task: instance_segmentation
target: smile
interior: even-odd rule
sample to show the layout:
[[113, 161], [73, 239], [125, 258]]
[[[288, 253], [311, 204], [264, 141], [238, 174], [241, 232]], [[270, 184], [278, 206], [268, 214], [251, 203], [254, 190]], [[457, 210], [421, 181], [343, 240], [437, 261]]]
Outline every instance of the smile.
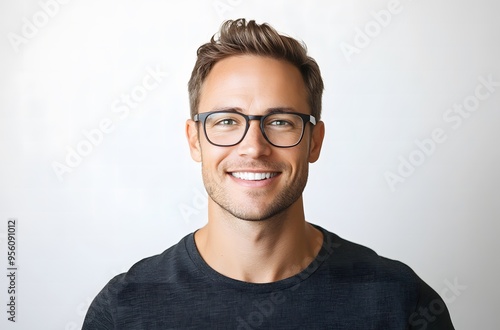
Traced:
[[268, 173], [262, 172], [232, 172], [231, 175], [239, 179], [250, 181], [259, 181], [272, 178], [273, 177], [277, 175], [279, 173], [273, 172], [266, 172]]

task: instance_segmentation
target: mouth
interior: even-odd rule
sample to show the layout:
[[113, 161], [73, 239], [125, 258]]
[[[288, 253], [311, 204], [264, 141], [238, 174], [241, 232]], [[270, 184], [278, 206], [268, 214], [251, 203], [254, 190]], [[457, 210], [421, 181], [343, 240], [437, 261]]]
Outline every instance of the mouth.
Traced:
[[280, 173], [276, 172], [230, 172], [231, 175], [236, 178], [247, 181], [260, 181], [272, 178], [278, 175]]

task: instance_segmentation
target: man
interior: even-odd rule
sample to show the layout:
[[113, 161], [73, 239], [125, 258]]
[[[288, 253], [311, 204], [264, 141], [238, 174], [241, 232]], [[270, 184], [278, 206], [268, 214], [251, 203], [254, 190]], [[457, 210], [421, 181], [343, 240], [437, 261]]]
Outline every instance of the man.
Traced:
[[347, 241], [305, 220], [302, 195], [308, 177], [308, 165], [319, 158], [324, 135], [324, 124], [320, 121], [323, 84], [318, 66], [314, 60], [307, 56], [305, 48], [294, 39], [280, 35], [271, 26], [241, 19], [223, 23], [218, 36], [198, 49], [198, 57], [189, 84], [191, 119], [186, 122], [186, 133], [192, 158], [202, 164], [202, 175], [208, 195], [208, 223], [161, 254], [140, 261], [127, 272], [112, 279], [94, 300], [87, 314], [83, 329], [382, 329], [453, 329], [448, 311], [442, 299], [406, 265], [379, 256], [369, 249]]

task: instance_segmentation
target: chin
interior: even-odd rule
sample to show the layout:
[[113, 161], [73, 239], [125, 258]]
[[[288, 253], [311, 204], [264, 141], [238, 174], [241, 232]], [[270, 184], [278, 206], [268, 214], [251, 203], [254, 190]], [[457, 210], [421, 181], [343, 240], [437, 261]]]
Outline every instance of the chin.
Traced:
[[244, 210], [240, 209], [236, 210], [233, 208], [224, 208], [226, 212], [230, 214], [234, 217], [244, 221], [270, 221], [274, 218], [277, 218], [279, 215], [284, 214], [285, 209], [281, 208], [269, 208], [264, 210], [258, 211], [254, 208], [250, 210]]

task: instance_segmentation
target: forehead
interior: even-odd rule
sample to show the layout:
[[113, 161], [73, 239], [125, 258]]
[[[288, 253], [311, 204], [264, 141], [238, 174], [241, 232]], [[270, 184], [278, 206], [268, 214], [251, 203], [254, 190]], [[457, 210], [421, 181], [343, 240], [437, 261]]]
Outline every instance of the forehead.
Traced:
[[300, 112], [309, 112], [307, 100], [307, 91], [301, 74], [297, 67], [287, 61], [267, 57], [250, 55], [228, 57], [216, 63], [208, 75], [202, 86], [200, 98], [200, 112], [212, 111], [225, 108], [238, 108], [245, 112], [260, 113], [267, 108], [278, 107], [288, 107]]

